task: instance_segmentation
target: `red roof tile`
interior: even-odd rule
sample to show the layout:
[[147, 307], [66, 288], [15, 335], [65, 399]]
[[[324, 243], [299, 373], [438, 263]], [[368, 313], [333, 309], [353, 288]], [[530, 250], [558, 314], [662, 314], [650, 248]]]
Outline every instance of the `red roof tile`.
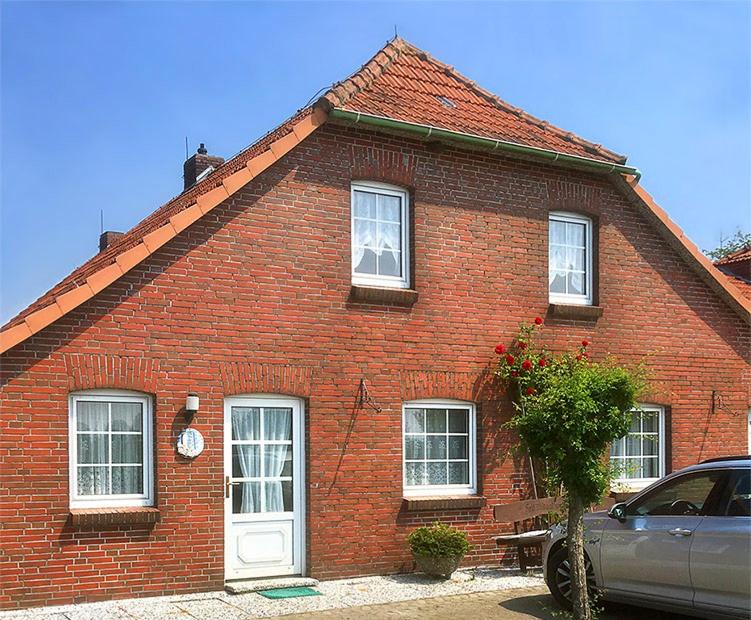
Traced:
[[742, 248], [734, 252], [715, 262], [715, 265], [723, 265], [740, 262], [751, 261], [751, 245]]
[[751, 300], [751, 282], [743, 278], [726, 273], [722, 272], [729, 285], [735, 287], [745, 297]]
[[400, 38], [391, 41], [358, 71], [348, 78], [334, 85], [323, 97], [335, 108], [389, 118], [553, 151], [622, 165], [626, 158], [538, 119], [496, 97], [456, 71]]

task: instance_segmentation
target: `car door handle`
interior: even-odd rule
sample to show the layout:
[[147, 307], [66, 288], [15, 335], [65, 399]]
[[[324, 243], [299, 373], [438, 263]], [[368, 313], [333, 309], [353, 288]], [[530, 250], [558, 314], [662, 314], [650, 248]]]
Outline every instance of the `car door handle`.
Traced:
[[692, 534], [691, 530], [680, 528], [676, 528], [668, 531], [669, 534], [673, 536], [689, 536]]

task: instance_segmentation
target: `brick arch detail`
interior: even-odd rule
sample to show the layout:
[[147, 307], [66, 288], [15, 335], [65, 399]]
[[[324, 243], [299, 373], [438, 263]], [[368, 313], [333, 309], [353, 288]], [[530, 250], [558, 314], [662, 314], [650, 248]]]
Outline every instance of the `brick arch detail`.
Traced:
[[310, 397], [312, 391], [314, 372], [312, 367], [246, 362], [228, 362], [220, 364], [220, 375], [225, 396], [229, 396], [241, 394], [281, 394], [300, 397]]
[[409, 401], [436, 398], [442, 398], [476, 402], [491, 400], [498, 397], [498, 389], [490, 368], [486, 367], [473, 372], [429, 371], [425, 370], [400, 372], [400, 383], [401, 397], [403, 401]]
[[380, 147], [368, 147], [356, 145], [352, 145], [350, 151], [350, 160], [351, 178], [355, 180], [384, 182], [404, 187], [411, 190], [414, 186], [416, 170], [418, 163], [418, 156], [399, 150]]
[[78, 391], [91, 389], [112, 388], [127, 390], [134, 390], [152, 394], [156, 393], [159, 374], [159, 360], [142, 357], [133, 357], [99, 354], [77, 354], [71, 353], [64, 356], [66, 371], [70, 391]]
[[578, 182], [558, 179], [554, 181], [548, 180], [546, 184], [547, 188], [549, 210], [558, 210], [576, 212], [584, 214], [598, 214], [601, 209], [603, 189], [597, 186]]

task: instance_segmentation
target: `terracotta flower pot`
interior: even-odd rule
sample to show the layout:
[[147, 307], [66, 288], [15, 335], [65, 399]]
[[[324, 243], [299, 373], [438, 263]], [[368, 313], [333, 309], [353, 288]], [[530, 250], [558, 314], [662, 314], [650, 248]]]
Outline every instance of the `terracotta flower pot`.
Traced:
[[454, 571], [458, 568], [463, 556], [451, 556], [445, 557], [413, 554], [419, 571], [431, 576], [447, 579], [449, 579]]

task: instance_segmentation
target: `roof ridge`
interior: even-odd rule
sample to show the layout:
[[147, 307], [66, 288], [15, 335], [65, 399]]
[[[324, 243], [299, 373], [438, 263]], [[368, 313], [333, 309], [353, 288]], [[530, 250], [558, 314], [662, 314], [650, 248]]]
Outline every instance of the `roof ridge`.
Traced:
[[[426, 51], [399, 36], [395, 36], [358, 70], [343, 80], [334, 84], [322, 97], [336, 108], [344, 105], [359, 92], [373, 84], [377, 78], [384, 74], [390, 65], [404, 53], [412, 53], [422, 60], [426, 60], [442, 68], [446, 75], [462, 83], [488, 102], [503, 111], [514, 115], [525, 123], [536, 126], [544, 131], [549, 131], [563, 140], [576, 144], [589, 152], [625, 163], [627, 157], [580, 137], [545, 120], [540, 119], [520, 108], [512, 105], [459, 72], [455, 67], [441, 61]], [[395, 54], [389, 57], [389, 62], [383, 65], [376, 62], [378, 55], [388, 50], [394, 50]], [[347, 82], [354, 83], [358, 77], [364, 83], [349, 92], [346, 87]], [[372, 74], [367, 81], [363, 74], [366, 70]], [[373, 76], [373, 64], [378, 66], [378, 73]]]

